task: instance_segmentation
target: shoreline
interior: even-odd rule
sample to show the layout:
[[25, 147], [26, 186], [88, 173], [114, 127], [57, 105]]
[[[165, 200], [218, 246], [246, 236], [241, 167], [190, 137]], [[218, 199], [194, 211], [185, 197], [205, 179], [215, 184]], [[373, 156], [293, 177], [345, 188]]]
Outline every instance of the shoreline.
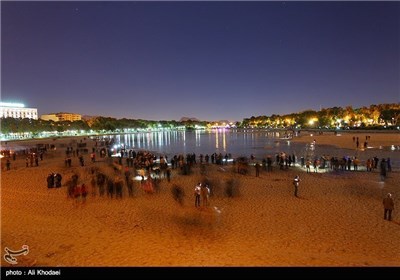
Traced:
[[[368, 157], [372, 157], [381, 154], [385, 157], [393, 157], [394, 167], [400, 170], [400, 133], [381, 133], [377, 134], [357, 133], [346, 133], [342, 134], [328, 133], [316, 134], [312, 131], [306, 131], [301, 131], [300, 135], [289, 139], [280, 139], [276, 138], [274, 146], [265, 146], [264, 150], [258, 150], [257, 160], [260, 160], [268, 155], [273, 156], [274, 152], [269, 151], [269, 147], [277, 147], [282, 141], [286, 141], [307, 146], [315, 143], [318, 151], [314, 156], [320, 156], [327, 155], [340, 157], [349, 155], [357, 156], [361, 156], [362, 160], [366, 161]], [[85, 136], [69, 136], [65, 137], [25, 140], [7, 141], [6, 145], [1, 146], [1, 150], [16, 150], [25, 151], [29, 148], [35, 147], [39, 144], [48, 146], [53, 145], [57, 150], [64, 149], [67, 145], [74, 146], [80, 141], [86, 142], [89, 146], [88, 148], [90, 152], [96, 139]], [[134, 150], [149, 151], [157, 155], [167, 155], [169, 158], [175, 154], [182, 154], [178, 151], [165, 153], [165, 149], [151, 149], [144, 147], [133, 147], [128, 149]], [[237, 151], [235, 158], [244, 156], [250, 157], [252, 153], [252, 149], [248, 149], [249, 154], [243, 154], [243, 151]], [[301, 157], [300, 148], [304, 154], [304, 148], [298, 147], [296, 156]], [[369, 136], [367, 148], [363, 147], [366, 136]], [[281, 151], [285, 152], [290, 149], [288, 145], [283, 146]], [[355, 139], [359, 137], [359, 146], [357, 149]], [[198, 155], [201, 153], [197, 149]], [[102, 136], [110, 135], [109, 133]], [[225, 152], [229, 152], [229, 148]], [[195, 151], [188, 151], [189, 153]]]
[[[316, 134], [312, 131], [307, 131], [306, 136], [302, 131], [300, 136], [294, 138], [290, 141], [301, 143], [312, 143], [315, 139], [317, 144], [331, 145], [340, 148], [344, 148], [353, 150], [357, 150], [356, 142], [353, 139], [353, 137], [359, 138], [359, 146], [358, 150], [364, 149], [363, 145], [366, 140], [368, 148], [391, 147], [393, 144], [397, 150], [400, 145], [400, 132], [396, 132], [372, 134], [368, 132], [352, 133], [350, 132], [334, 134], [336, 133], [328, 134], [324, 133], [320, 135], [321, 134]], [[371, 138], [366, 139], [365, 136], [369, 136]]]

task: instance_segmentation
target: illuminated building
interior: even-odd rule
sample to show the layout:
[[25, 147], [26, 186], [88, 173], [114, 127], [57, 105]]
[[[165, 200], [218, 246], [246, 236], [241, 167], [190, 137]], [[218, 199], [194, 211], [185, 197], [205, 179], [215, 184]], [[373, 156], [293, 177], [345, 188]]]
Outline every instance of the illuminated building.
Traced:
[[73, 122], [74, 121], [78, 121], [82, 119], [82, 116], [79, 114], [69, 113], [63, 112], [59, 112], [61, 113], [56, 113], [41, 115], [41, 119], [44, 120], [51, 120], [56, 122], [61, 121], [69, 121]]
[[20, 118], [25, 119], [23, 118], [34, 119], [38, 119], [38, 115], [37, 108], [26, 108], [24, 104], [20, 103], [12, 103], [0, 102], [0, 118], [8, 118], [6, 117], [15, 118]]

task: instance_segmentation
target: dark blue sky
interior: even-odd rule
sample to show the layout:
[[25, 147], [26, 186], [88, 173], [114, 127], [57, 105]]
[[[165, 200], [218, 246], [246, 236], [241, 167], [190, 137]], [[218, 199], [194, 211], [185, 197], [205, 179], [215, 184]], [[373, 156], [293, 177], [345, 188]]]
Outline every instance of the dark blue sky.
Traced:
[[400, 2], [7, 2], [1, 1], [1, 101], [17, 101], [38, 109], [39, 114], [64, 111], [83, 114], [155, 120], [178, 120], [183, 116], [196, 117], [202, 120], [226, 120], [239, 121], [250, 116], [293, 113], [309, 109], [319, 110], [320, 107], [347, 106], [359, 107], [374, 104], [400, 102]]

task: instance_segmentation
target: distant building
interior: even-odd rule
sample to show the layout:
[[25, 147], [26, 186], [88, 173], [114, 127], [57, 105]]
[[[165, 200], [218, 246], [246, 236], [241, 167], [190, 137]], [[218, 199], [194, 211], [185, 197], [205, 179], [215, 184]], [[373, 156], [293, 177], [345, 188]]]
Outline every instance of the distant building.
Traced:
[[70, 122], [82, 120], [82, 116], [79, 114], [69, 113], [63, 112], [59, 112], [61, 113], [57, 113], [47, 114], [41, 115], [41, 119], [44, 120], [51, 120], [56, 122], [61, 121], [72, 121]]
[[45, 115], [41, 115], [40, 119], [47, 121], [51, 121], [49, 120], [56, 122], [60, 121], [59, 120], [59, 119], [56, 114], [43, 114]]
[[38, 115], [37, 108], [26, 108], [24, 104], [20, 103], [12, 103], [0, 102], [0, 118], [8, 118], [6, 117], [15, 118], [20, 118], [24, 119], [25, 118], [38, 120]]

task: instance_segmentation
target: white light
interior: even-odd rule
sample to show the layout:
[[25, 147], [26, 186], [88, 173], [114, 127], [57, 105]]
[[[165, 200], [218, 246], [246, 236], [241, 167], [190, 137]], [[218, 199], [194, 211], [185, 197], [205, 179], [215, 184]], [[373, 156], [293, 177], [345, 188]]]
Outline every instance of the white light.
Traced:
[[0, 106], [7, 107], [13, 107], [24, 108], [25, 106], [24, 104], [20, 103], [12, 103], [4, 102], [0, 102]]
[[145, 176], [142, 178], [143, 177], [138, 175], [134, 177], [134, 180], [141, 181], [143, 180], [141, 179], [146, 180], [147, 180], [147, 176]]

